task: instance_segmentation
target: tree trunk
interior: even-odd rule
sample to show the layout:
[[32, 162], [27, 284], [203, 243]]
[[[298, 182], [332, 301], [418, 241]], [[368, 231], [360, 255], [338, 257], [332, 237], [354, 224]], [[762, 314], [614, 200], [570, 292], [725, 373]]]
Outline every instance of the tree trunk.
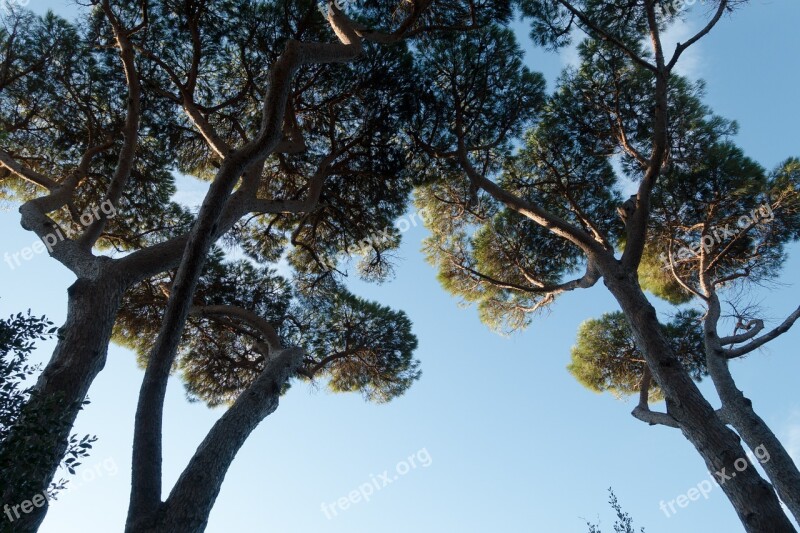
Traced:
[[[182, 473], [166, 501], [150, 516], [129, 516], [125, 531], [129, 533], [192, 533], [204, 531], [211, 511], [222, 486], [225, 476], [237, 453], [258, 424], [277, 409], [280, 395], [284, 386], [295, 373], [302, 360], [303, 353], [301, 349], [291, 348], [277, 353], [254, 382], [236, 400], [224, 415], [217, 421], [203, 441]], [[133, 461], [147, 460], [134, 456]]]
[[[0, 450], [0, 462], [2, 466], [5, 487], [2, 492], [2, 506], [7, 505], [12, 508], [46, 492], [66, 452], [72, 427], [92, 382], [104, 366], [115, 319], [124, 289], [123, 283], [107, 275], [91, 281], [79, 279], [68, 289], [68, 309], [66, 322], [58, 331], [58, 342], [52, 357], [39, 378], [30, 399], [25, 406], [19, 422]], [[46, 501], [42, 507], [34, 507], [30, 513], [19, 512], [19, 519], [13, 511], [13, 532], [35, 532], [46, 515], [48, 505]], [[17, 455], [22, 450], [28, 460], [22, 469], [12, 468], [14, 464], [25, 460]], [[33, 448], [39, 451], [32, 457], [25, 453]]]
[[[737, 387], [728, 367], [728, 360], [714, 353], [713, 349], [707, 349], [707, 368], [722, 402], [725, 419], [739, 434], [758, 459], [772, 483], [780, 498], [798, 522], [800, 522], [800, 473], [792, 458], [767, 424], [757, 415], [752, 406], [752, 402]], [[763, 457], [759, 457], [760, 450]]]
[[[683, 434], [694, 446], [703, 458], [709, 471], [714, 474], [737, 513], [747, 533], [774, 533], [795, 532], [770, 484], [763, 479], [748, 460], [737, 435], [721, 421], [678, 360], [663, 335], [655, 310], [644, 295], [635, 276], [616, 262], [612, 265], [606, 264], [602, 267], [603, 281], [619, 303], [629, 322], [638, 346], [643, 353], [654, 378], [664, 393], [669, 414], [676, 420]], [[747, 467], [741, 470], [733, 464], [742, 460], [747, 461]]]

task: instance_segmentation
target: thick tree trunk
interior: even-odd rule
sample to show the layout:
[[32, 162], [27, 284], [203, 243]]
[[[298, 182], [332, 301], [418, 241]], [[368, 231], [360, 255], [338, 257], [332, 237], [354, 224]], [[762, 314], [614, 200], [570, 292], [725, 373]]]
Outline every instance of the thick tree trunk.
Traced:
[[713, 349], [707, 349], [707, 366], [721, 400], [726, 420], [739, 434], [758, 459], [772, 483], [780, 498], [798, 522], [800, 522], [800, 472], [789, 453], [764, 421], [757, 415], [752, 406], [752, 402], [737, 388], [729, 369], [727, 360], [714, 353]]
[[[114, 323], [124, 289], [123, 285], [116, 278], [106, 277], [91, 281], [78, 279], [68, 290], [68, 310], [66, 322], [58, 331], [58, 342], [52, 357], [39, 378], [29, 401], [24, 408], [19, 425], [12, 432], [0, 451], [0, 462], [3, 472], [2, 506], [8, 505], [12, 510], [13, 532], [36, 532], [47, 511], [47, 502], [27, 513], [20, 511], [18, 518], [13, 508], [46, 492], [67, 449], [71, 429], [92, 382], [104, 366]], [[34, 448], [40, 452], [33, 457], [20, 458], [13, 454]], [[21, 469], [11, 468], [11, 465], [26, 460], [30, 461]], [[19, 476], [8, 476], [9, 472], [20, 472]]]
[[[329, 21], [341, 43], [304, 43], [289, 39], [284, 51], [275, 61], [269, 70], [269, 89], [264, 98], [262, 121], [257, 137], [240, 148], [226, 155], [206, 195], [190, 234], [171, 291], [161, 328], [150, 353], [141, 389], [135, 417], [131, 495], [127, 521], [133, 523], [158, 511], [161, 506], [162, 480], [162, 443], [163, 405], [170, 370], [175, 359], [180, 340], [192, 303], [192, 299], [209, 251], [218, 237], [218, 230], [232, 190], [249, 167], [260, 164], [273, 153], [283, 137], [284, 117], [294, 75], [301, 66], [309, 64], [350, 62], [362, 53], [361, 37], [337, 8], [332, 8]], [[301, 202], [297, 211], [312, 209], [318, 202], [322, 179], [318, 185], [309, 187], [317, 190], [316, 197], [309, 197], [309, 206]]]
[[[784, 511], [774, 491], [749, 462], [736, 434], [721, 421], [678, 360], [663, 335], [655, 310], [644, 295], [635, 276], [615, 262], [613, 266], [608, 264], [602, 270], [604, 282], [619, 303], [629, 322], [638, 346], [641, 350], [655, 379], [664, 393], [669, 414], [676, 420], [683, 434], [694, 446], [703, 458], [710, 472], [714, 474], [737, 513], [747, 533], [773, 533], [796, 532]], [[741, 461], [748, 461], [747, 468], [741, 469]], [[734, 466], [738, 460], [740, 467]]]
[[[2, 489], [0, 493], [0, 514], [4, 505], [14, 506], [29, 500], [49, 485], [64, 455], [71, 428], [90, 385], [103, 368], [116, 316], [124, 293], [127, 288], [147, 277], [174, 268], [179, 262], [186, 241], [179, 237], [119, 259], [98, 258], [86, 271], [94, 274], [94, 280], [79, 279], [68, 290], [68, 314], [66, 322], [59, 330], [59, 342], [36, 387], [37, 393], [28, 403], [27, 412], [42, 412], [45, 405], [50, 406], [51, 412], [63, 422], [56, 437], [44, 443], [39, 436], [43, 427], [55, 428], [55, 423], [33, 421], [30, 426], [14, 432], [6, 445], [0, 447], [0, 471], [2, 475]], [[20, 464], [14, 450], [37, 438], [37, 448], [46, 453], [47, 458], [39, 467], [37, 462], [15, 483], [9, 475], [12, 470], [4, 465]], [[29, 514], [20, 513], [19, 520], [12, 509], [12, 532], [36, 531], [46, 515], [47, 505]], [[240, 196], [231, 201], [231, 210], [226, 212], [218, 233], [226, 232], [246, 211], [247, 207]], [[3, 526], [9, 522], [0, 520], [0, 532], [5, 533]], [[65, 400], [53, 404], [60, 394]], [[2, 513], [0, 519], [9, 517]]]
[[[251, 433], [263, 420], [277, 409], [282, 389], [301, 364], [303, 352], [295, 347], [278, 352], [250, 387], [240, 395], [231, 407], [216, 423], [200, 445], [171, 492], [166, 502], [160, 505], [156, 512], [147, 516], [129, 516], [125, 533], [192, 533], [204, 531], [211, 511], [219, 493], [226, 474], [236, 455]], [[141, 459], [134, 455], [133, 462]]]
[[128, 522], [134, 522], [155, 512], [161, 506], [162, 480], [162, 439], [163, 405], [167, 388], [169, 375], [173, 365], [197, 284], [205, 264], [208, 252], [218, 237], [218, 226], [231, 192], [244, 170], [244, 165], [240, 156], [231, 156], [222, 166], [208, 192], [191, 232], [171, 291], [161, 327], [153, 347], [148, 356], [148, 362], [140, 391], [135, 420], [133, 451], [132, 482]]

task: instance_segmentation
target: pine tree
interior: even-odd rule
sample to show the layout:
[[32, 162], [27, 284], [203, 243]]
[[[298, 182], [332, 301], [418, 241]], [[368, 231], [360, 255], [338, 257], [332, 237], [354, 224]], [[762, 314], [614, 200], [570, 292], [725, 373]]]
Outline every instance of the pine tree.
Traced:
[[[49, 14], [40, 18], [16, 6], [7, 11], [0, 26], [0, 197], [19, 206], [22, 226], [40, 237], [49, 255], [77, 276], [68, 293], [68, 312], [54, 352], [23, 408], [23, 420], [51, 398], [60, 398], [52, 416], [65, 422], [42, 443], [47, 454], [4, 482], [2, 502], [18, 503], [49, 484], [69, 445], [69, 430], [92, 382], [103, 367], [111, 338], [138, 351], [145, 372], [134, 429], [133, 483], [127, 531], [202, 530], [233, 457], [256, 425], [277, 408], [280, 395], [296, 380], [321, 380], [336, 392], [359, 392], [370, 401], [385, 402], [403, 393], [421, 374], [413, 354], [417, 342], [406, 314], [349, 294], [343, 283], [354, 251], [357, 274], [369, 281], [383, 281], [391, 275], [391, 252], [400, 242], [392, 221], [405, 212], [413, 183], [414, 148], [405, 133], [417, 120], [416, 48], [447, 31], [463, 32], [510, 19], [511, 6], [504, 2], [367, 2], [351, 6], [309, 1], [94, 0], [76, 25]], [[205, 439], [165, 501], [161, 502], [161, 430], [164, 394], [170, 372], [179, 371], [191, 399], [230, 406]], [[173, 201], [177, 175], [209, 185], [205, 200], [197, 212]], [[4, 451], [38, 438], [39, 424], [19, 424], [1, 445]], [[35, 531], [46, 513], [44, 506], [14, 524], [18, 531]], [[231, 262], [224, 252], [237, 249], [245, 259]]]
[[[692, 83], [673, 72], [685, 50], [709, 33], [738, 2], [715, 1], [706, 27], [673, 51], [662, 48], [662, 33], [681, 13], [662, 9], [660, 1], [626, 2], [614, 0], [522, 0], [521, 5], [535, 42], [554, 49], [564, 45], [580, 30], [589, 37], [579, 45], [580, 65], [564, 70], [552, 95], [535, 94], [530, 74], [521, 64], [521, 52], [501, 29], [454, 36], [451, 45], [432, 46], [423, 52], [424, 62], [439, 69], [427, 69], [426, 124], [416, 140], [429, 160], [420, 165], [426, 181], [417, 193], [417, 205], [433, 214], [425, 250], [445, 289], [477, 307], [481, 319], [491, 328], [508, 334], [523, 328], [565, 292], [593, 287], [601, 280], [619, 304], [622, 311], [585, 324], [574, 353], [572, 372], [590, 387], [626, 394], [640, 390], [644, 402], [633, 414], [647, 423], [678, 427], [703, 458], [710, 472], [734, 471], [734, 461], [747, 455], [729, 424], [741, 432], [744, 426], [729, 419], [727, 409], [717, 413], [693, 381], [707, 371], [716, 384], [724, 381], [726, 360], [747, 352], [786, 330], [797, 317], [795, 313], [777, 329], [756, 339], [761, 327], [750, 313], [740, 317], [746, 333], [723, 338], [717, 331], [720, 304], [712, 292], [725, 284], [754, 282], [777, 275], [785, 244], [797, 240], [796, 199], [800, 190], [796, 174], [781, 172], [782, 179], [769, 178], [730, 141], [737, 124], [713, 114], [703, 102], [703, 83]], [[771, 486], [751, 467], [722, 486], [747, 531], [794, 531]], [[657, 265], [661, 255], [682, 247], [673, 229], [680, 227], [686, 241], [708, 242], [711, 221], [722, 225], [766, 202], [776, 214], [774, 230], [759, 225], [727, 246], [713, 248], [717, 257], [680, 260], [678, 275]], [[698, 332], [697, 311], [677, 317], [675, 323], [661, 324], [644, 289], [677, 304], [698, 298], [706, 308], [705, 327]], [[665, 398], [666, 412], [651, 411], [647, 405], [651, 395]], [[749, 403], [732, 387], [728, 405]], [[751, 341], [740, 349], [722, 346]], [[706, 357], [710, 349], [719, 361]]]

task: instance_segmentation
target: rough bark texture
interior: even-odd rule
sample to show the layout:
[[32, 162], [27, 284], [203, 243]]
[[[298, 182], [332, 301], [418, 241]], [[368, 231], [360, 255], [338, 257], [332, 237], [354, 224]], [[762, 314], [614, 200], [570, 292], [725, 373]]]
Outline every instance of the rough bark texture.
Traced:
[[292, 348], [279, 351], [251, 387], [239, 396], [232, 406], [216, 423], [201, 444], [178, 480], [167, 500], [151, 515], [129, 520], [126, 529], [126, 533], [143, 533], [200, 532], [204, 531], [212, 508], [220, 490], [226, 474], [238, 451], [258, 424], [277, 409], [282, 389], [300, 365], [303, 351]]
[[755, 533], [772, 533], [795, 532], [794, 528], [782, 508], [770, 484], [761, 478], [756, 469], [750, 464], [742, 472], [736, 469], [733, 464], [739, 459], [748, 460], [737, 435], [724, 424], [682, 367], [662, 333], [655, 310], [644, 295], [635, 277], [618, 265], [610, 266], [606, 264], [603, 272], [604, 283], [617, 300], [629, 321], [637, 343], [644, 354], [651, 372], [664, 393], [669, 413], [677, 422], [682, 432], [703, 458], [709, 471], [713, 473], [721, 472], [737, 474], [720, 485], [736, 511], [747, 532]]
[[788, 452], [769, 427], [754, 411], [751, 400], [738, 389], [728, 367], [728, 361], [709, 347], [707, 351], [707, 367], [721, 400], [726, 420], [738, 433], [750, 449], [756, 453], [757, 448], [762, 447], [769, 455], [769, 460], [761, 464], [780, 498], [798, 522], [800, 522], [800, 472]]
[[161, 460], [162, 408], [167, 386], [167, 380], [189, 310], [194, 292], [209, 249], [217, 237], [217, 228], [226, 202], [232, 189], [243, 169], [240, 162], [233, 163], [229, 160], [220, 172], [221, 179], [215, 180], [210, 189], [189, 239], [165, 313], [165, 320], [149, 360], [141, 390], [135, 419], [134, 458], [134, 468], [128, 522], [135, 522], [138, 517], [149, 514], [161, 504]]
[[[0, 453], [5, 456], [7, 450], [13, 450], [30, 442], [53, 450], [47, 460], [31, 464], [26, 481], [27, 489], [21, 489], [20, 480], [4, 479], [5, 487], [2, 494], [2, 504], [17, 505], [47, 490], [66, 451], [71, 429], [93, 380], [104, 366], [115, 318], [124, 289], [123, 285], [116, 277], [104, 276], [94, 281], [78, 280], [68, 290], [68, 309], [66, 321], [58, 333], [58, 342], [51, 360], [42, 373], [22, 415], [21, 426], [14, 430]], [[41, 441], [36, 428], [25, 427], [25, 412], [42, 412], [55, 398], [57, 408], [50, 428], [57, 428], [45, 443]], [[47, 504], [14, 521], [14, 531], [26, 532], [37, 530], [47, 511]], [[3, 457], [4, 461], [14, 461], [14, 457]], [[35, 483], [35, 490], [31, 492], [30, 483]]]
[[[764, 328], [763, 320], [754, 321], [745, 333], [721, 339], [718, 332], [719, 324], [722, 313], [722, 306], [717, 289], [719, 281], [712, 278], [708, 264], [709, 258], [703, 249], [700, 262], [699, 295], [707, 302], [708, 310], [703, 322], [706, 365], [720, 399], [725, 422], [734, 428], [758, 458], [758, 448], [769, 455], [769, 460], [761, 464], [779, 496], [796, 520], [800, 521], [800, 473], [792, 458], [773, 432], [754, 410], [751, 402], [737, 386], [728, 366], [729, 358], [746, 354], [789, 330], [800, 314], [800, 307], [779, 326], [770, 332], [755, 338]], [[739, 348], [725, 349], [722, 344], [740, 344]]]
[[163, 404], [170, 370], [174, 361], [182, 332], [192, 304], [192, 298], [209, 250], [218, 237], [218, 228], [232, 190], [249, 165], [256, 164], [272, 153], [282, 138], [282, 128], [287, 100], [294, 74], [299, 67], [305, 64], [351, 61], [362, 53], [361, 39], [337, 9], [331, 8], [330, 23], [341, 43], [304, 43], [289, 41], [283, 53], [270, 68], [270, 87], [265, 97], [261, 128], [257, 138], [225, 158], [205, 198], [186, 245], [164, 316], [164, 321], [149, 357], [137, 408], [134, 435], [131, 498], [127, 521], [130, 532], [139, 530], [141, 522], [158, 511], [161, 505], [162, 481], [162, 436]]

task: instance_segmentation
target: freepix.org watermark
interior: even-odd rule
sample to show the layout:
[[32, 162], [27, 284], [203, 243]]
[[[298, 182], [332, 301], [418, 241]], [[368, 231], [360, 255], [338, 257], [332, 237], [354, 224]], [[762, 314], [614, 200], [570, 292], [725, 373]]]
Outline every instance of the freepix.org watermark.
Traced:
[[751, 464], [757, 461], [761, 464], [769, 462], [771, 457], [766, 447], [762, 444], [753, 450], [755, 456], [748, 452], [749, 461], [745, 458], [739, 458], [733, 463], [734, 471], [728, 471], [726, 467], [719, 471], [711, 474], [709, 478], [703, 480], [686, 492], [667, 502], [663, 500], [659, 503], [659, 507], [664, 513], [669, 518], [678, 512], [675, 507], [686, 508], [690, 502], [699, 500], [701, 495], [707, 500], [715, 485], [721, 486], [741, 472], [745, 471]]
[[[56, 229], [55, 231], [44, 236], [41, 240], [37, 240], [29, 246], [13, 253], [5, 252], [3, 258], [5, 263], [13, 270], [17, 267], [21, 266], [21, 261], [30, 261], [35, 255], [42, 254], [46, 249], [48, 253], [52, 253], [54, 246], [70, 236], [60, 229]], [[99, 205], [83, 213], [79, 218], [80, 223], [85, 227], [100, 219], [102, 213], [108, 219], [114, 218], [117, 213], [116, 208], [110, 200], [106, 200]]]
[[403, 234], [418, 225], [417, 217], [424, 224], [426, 220], [426, 207], [399, 219], [393, 226], [387, 226], [380, 230], [355, 243], [351, 244], [346, 250], [341, 250], [334, 256], [333, 260], [325, 263], [326, 267], [331, 270], [335, 270], [337, 263], [347, 261], [351, 256], [358, 255], [365, 255], [369, 253], [370, 249], [375, 248], [384, 243], [392, 239], [393, 235], [392, 229], [394, 228], [399, 234]]
[[[13, 523], [16, 520], [20, 519], [23, 515], [31, 513], [34, 509], [42, 507], [54, 497], [51, 493], [46, 490], [34, 495], [29, 499], [14, 505], [6, 504], [3, 508], [4, 518]], [[109, 457], [101, 462], [96, 463], [91, 469], [82, 469], [80, 476], [80, 482], [76, 483], [70, 482], [69, 490], [74, 491], [78, 489], [84, 484], [106, 476], [111, 477], [115, 476], [119, 470], [114, 459]]]
[[662, 253], [660, 257], [664, 270], [670, 270], [672, 264], [676, 264], [699, 257], [701, 250], [707, 254], [711, 252], [714, 246], [734, 238], [743, 231], [747, 231], [757, 225], [772, 222], [775, 216], [771, 206], [765, 203], [752, 210], [749, 214], [745, 214], [739, 217], [735, 226], [728, 224], [711, 228], [700, 240], [692, 245], [683, 247], [673, 253], [671, 257]]
[[363, 483], [356, 489], [349, 492], [347, 496], [342, 496], [332, 503], [321, 503], [321, 510], [329, 520], [337, 516], [339, 511], [343, 511], [360, 502], [369, 502], [375, 492], [379, 491], [388, 486], [418, 467], [427, 468], [432, 464], [432, 459], [426, 448], [422, 448], [395, 466], [394, 471], [386, 470], [378, 476], [370, 474], [370, 481]]

